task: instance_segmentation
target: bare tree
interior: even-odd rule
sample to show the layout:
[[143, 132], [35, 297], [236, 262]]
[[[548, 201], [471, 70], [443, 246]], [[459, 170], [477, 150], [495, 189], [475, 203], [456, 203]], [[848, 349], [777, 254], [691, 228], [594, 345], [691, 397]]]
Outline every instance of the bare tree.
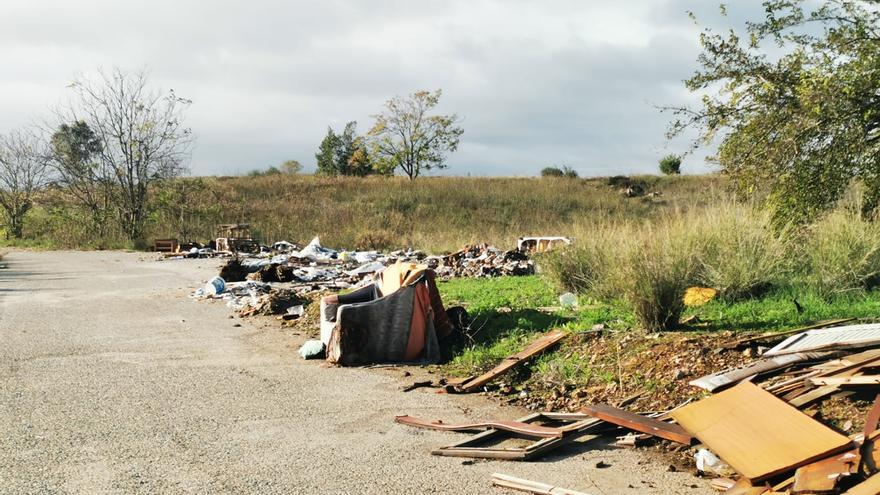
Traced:
[[442, 93], [438, 90], [432, 93], [428, 91], [418, 91], [405, 98], [397, 96], [386, 102], [384, 113], [373, 116], [377, 120], [369, 132], [372, 156], [379, 170], [392, 171], [399, 168], [412, 180], [419, 176], [422, 171], [434, 168], [445, 168], [445, 155], [457, 149], [463, 129], [457, 125], [458, 121], [457, 115], [429, 115], [430, 110], [436, 106]]
[[150, 186], [157, 182], [178, 176], [185, 170], [184, 162], [188, 157], [193, 138], [191, 130], [183, 124], [183, 112], [192, 102], [176, 95], [173, 90], [162, 92], [149, 89], [147, 72], [128, 73], [115, 68], [111, 73], [100, 71], [95, 79], [80, 78], [70, 86], [77, 97], [63, 114], [65, 123], [84, 121], [94, 133], [101, 145], [97, 153], [101, 167], [105, 167], [114, 183], [113, 200], [119, 213], [121, 227], [130, 240], [142, 239], [147, 215], [147, 199]]
[[34, 195], [46, 185], [48, 177], [48, 159], [44, 147], [44, 143], [37, 134], [29, 130], [15, 130], [4, 136], [0, 134], [0, 203], [6, 214], [8, 223], [7, 238], [22, 238], [25, 214], [32, 208]]

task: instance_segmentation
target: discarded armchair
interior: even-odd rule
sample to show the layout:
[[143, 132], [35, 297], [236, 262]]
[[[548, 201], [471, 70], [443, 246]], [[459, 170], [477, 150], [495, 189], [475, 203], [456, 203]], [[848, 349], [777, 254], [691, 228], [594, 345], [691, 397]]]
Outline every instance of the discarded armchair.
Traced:
[[440, 357], [439, 340], [452, 333], [452, 326], [444, 308], [436, 286], [434, 272], [423, 265], [408, 263], [397, 263], [386, 268], [381, 275], [381, 283], [372, 284], [347, 294], [326, 296], [321, 301], [321, 339], [326, 346], [327, 360], [340, 365], [359, 365], [375, 363], [408, 362], [437, 362]]

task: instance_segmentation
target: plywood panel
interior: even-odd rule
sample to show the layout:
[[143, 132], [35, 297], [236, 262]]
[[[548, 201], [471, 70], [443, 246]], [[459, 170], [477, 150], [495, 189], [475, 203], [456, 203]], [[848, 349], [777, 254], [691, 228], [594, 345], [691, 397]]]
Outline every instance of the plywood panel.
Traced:
[[851, 444], [851, 440], [807, 416], [788, 404], [751, 383], [745, 382], [718, 394], [671, 412], [672, 418], [745, 477], [754, 482], [779, 474], [847, 449]]

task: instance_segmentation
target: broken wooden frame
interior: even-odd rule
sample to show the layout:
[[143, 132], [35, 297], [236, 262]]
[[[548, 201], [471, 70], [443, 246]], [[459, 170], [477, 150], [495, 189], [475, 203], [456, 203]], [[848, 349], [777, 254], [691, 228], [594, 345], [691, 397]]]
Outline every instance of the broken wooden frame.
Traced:
[[625, 428], [665, 439], [671, 441], [688, 445], [692, 442], [692, 436], [678, 425], [662, 421], [658, 419], [641, 415], [605, 404], [595, 404], [585, 406], [580, 410], [588, 415]]
[[[501, 430], [493, 428], [468, 438], [458, 443], [433, 450], [431, 454], [440, 456], [516, 460], [526, 460], [546, 453], [569, 443], [587, 434], [596, 434], [609, 427], [608, 423], [581, 413], [561, 413], [542, 412], [531, 414], [515, 421], [522, 423], [537, 423], [541, 422], [562, 423], [562, 425], [554, 427], [562, 431], [562, 437], [554, 438], [543, 438], [525, 434]], [[536, 440], [525, 447], [500, 447], [494, 446], [503, 441], [516, 438]]]
[[523, 435], [532, 436], [543, 438], [561, 438], [564, 432], [561, 429], [515, 421], [493, 420], [475, 423], [449, 424], [439, 420], [431, 421], [406, 415], [395, 417], [395, 422], [414, 427], [442, 431], [454, 431], [458, 432], [469, 431], [476, 431], [494, 429], [506, 431]]

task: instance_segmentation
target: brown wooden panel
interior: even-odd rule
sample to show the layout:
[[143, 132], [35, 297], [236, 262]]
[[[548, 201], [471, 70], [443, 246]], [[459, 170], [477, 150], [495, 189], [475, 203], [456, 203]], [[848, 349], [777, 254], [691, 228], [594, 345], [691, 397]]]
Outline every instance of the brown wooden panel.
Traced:
[[858, 472], [860, 457], [859, 451], [857, 449], [841, 454], [837, 454], [828, 458], [797, 468], [793, 488], [793, 493], [811, 493], [834, 492], [839, 481], [843, 478]]
[[672, 441], [689, 445], [692, 440], [692, 436], [679, 426], [637, 414], [605, 404], [596, 404], [583, 407], [581, 411], [592, 416], [623, 427], [662, 438]]
[[848, 449], [851, 445], [851, 440], [807, 416], [788, 404], [751, 383], [745, 382], [720, 393], [674, 411], [670, 414], [685, 430], [695, 436], [732, 467], [752, 482], [759, 481]]

